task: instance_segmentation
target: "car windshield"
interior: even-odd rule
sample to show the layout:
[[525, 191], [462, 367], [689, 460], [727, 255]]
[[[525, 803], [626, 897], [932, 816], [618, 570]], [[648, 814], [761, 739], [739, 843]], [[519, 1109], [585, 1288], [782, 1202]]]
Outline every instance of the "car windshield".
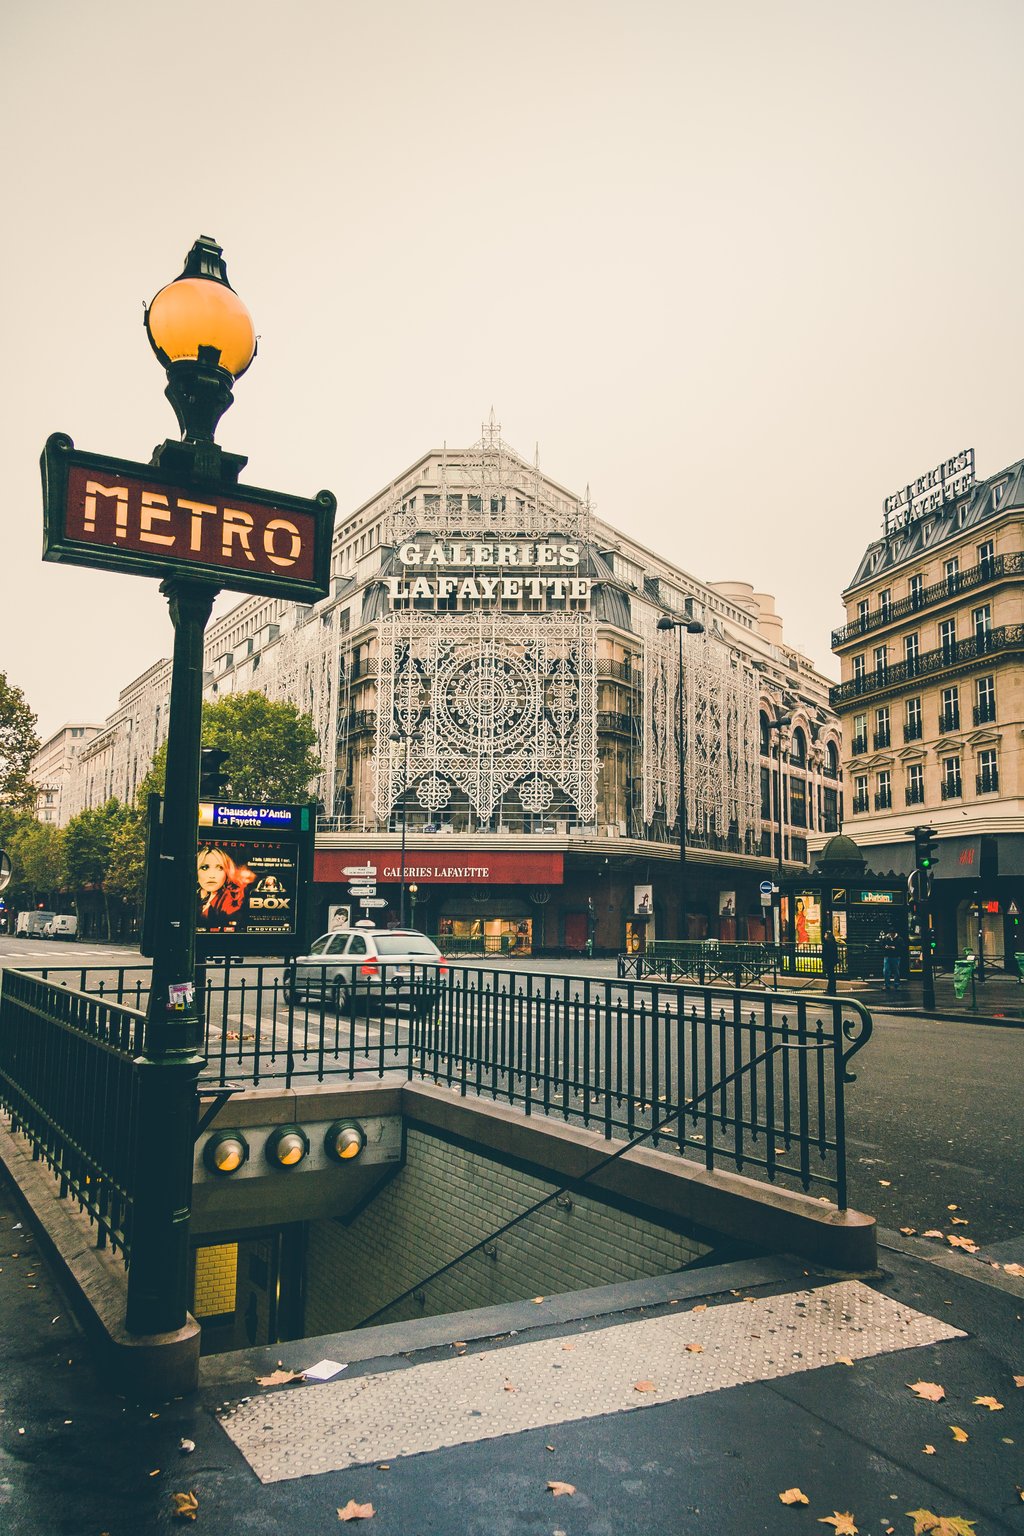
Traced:
[[378, 954], [385, 956], [390, 955], [422, 955], [435, 957], [440, 954], [435, 945], [423, 935], [394, 933], [385, 935], [375, 935], [374, 941]]

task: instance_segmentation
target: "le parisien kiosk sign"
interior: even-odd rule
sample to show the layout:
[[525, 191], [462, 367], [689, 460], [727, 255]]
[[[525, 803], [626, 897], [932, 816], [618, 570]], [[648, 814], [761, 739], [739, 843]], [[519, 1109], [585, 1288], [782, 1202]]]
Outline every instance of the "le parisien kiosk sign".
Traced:
[[70, 438], [58, 432], [48, 439], [42, 458], [44, 501], [44, 559], [159, 578], [179, 577], [209, 581], [222, 588], [313, 603], [329, 593], [330, 548], [337, 500], [326, 490], [311, 500], [250, 486], [191, 480], [185, 484], [156, 467], [76, 450]]

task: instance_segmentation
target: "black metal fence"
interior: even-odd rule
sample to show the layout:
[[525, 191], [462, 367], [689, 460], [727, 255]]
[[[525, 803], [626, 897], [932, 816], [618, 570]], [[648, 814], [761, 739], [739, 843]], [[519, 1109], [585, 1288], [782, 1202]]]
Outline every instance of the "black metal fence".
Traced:
[[0, 983], [0, 1105], [10, 1116], [13, 1129], [23, 1132], [32, 1144], [33, 1158], [44, 1161], [59, 1181], [61, 1197], [72, 1197], [95, 1225], [98, 1245], [130, 1254], [137, 1119], [137, 1077], [133, 1059], [141, 1052], [144, 1019], [138, 1010], [74, 987], [81, 973], [58, 985], [34, 975], [6, 970]]
[[[199, 1086], [279, 1084], [289, 1086], [397, 1072], [599, 1129], [606, 1137], [645, 1137], [705, 1163], [833, 1190], [840, 1207], [846, 1204], [845, 1088], [853, 1078], [848, 1062], [871, 1035], [870, 1014], [854, 1000], [739, 989], [727, 993], [687, 982], [631, 981], [470, 967], [418, 968], [401, 976], [352, 977], [339, 991], [327, 970], [297, 996], [294, 975], [285, 966], [239, 965], [210, 968], [205, 979], [206, 1061]], [[148, 972], [138, 967], [68, 972], [68, 982], [105, 1003], [131, 1003], [126, 1016], [138, 1019], [148, 991]], [[6, 972], [3, 995], [33, 979]]]
[[[701, 985], [719, 980], [740, 987], [760, 982], [778, 987], [779, 978], [824, 977], [822, 945], [752, 941], [721, 941], [713, 940], [652, 940], [643, 952], [619, 955], [616, 968], [620, 978], [640, 979], [662, 977], [667, 980], [695, 980]], [[840, 941], [837, 945], [836, 975], [842, 978], [863, 977], [881, 973], [881, 952], [878, 946], [855, 945]]]

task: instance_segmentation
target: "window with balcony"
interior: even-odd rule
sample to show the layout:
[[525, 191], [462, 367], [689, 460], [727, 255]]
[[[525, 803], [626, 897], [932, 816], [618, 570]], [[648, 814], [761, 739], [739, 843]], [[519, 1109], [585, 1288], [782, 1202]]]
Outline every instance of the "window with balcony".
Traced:
[[962, 798], [962, 785], [960, 756], [948, 756], [942, 760], [941, 796], [943, 800]]
[[868, 779], [866, 775], [856, 775], [853, 784], [854, 789], [852, 810], [854, 814], [866, 813], [869, 809]]
[[988, 794], [998, 792], [999, 785], [998, 780], [997, 754], [995, 749], [987, 749], [977, 752], [978, 770], [976, 784], [977, 794]]
[[939, 721], [939, 732], [948, 732], [960, 729], [959, 693], [957, 685], [953, 685], [944, 689], [941, 696], [941, 705]]
[[886, 672], [887, 666], [887, 646], [884, 645], [874, 648], [873, 654], [874, 669], [879, 679], [883, 678]]
[[950, 656], [955, 652], [956, 640], [956, 618], [949, 618], [941, 622], [939, 626], [939, 645], [943, 652]]
[[904, 741], [908, 742], [921, 739], [923, 734], [923, 718], [921, 700], [919, 696], [906, 700], [906, 714], [904, 728]]
[[868, 599], [861, 599], [857, 605], [857, 622], [863, 627], [867, 623], [869, 618], [870, 604]]
[[923, 764], [916, 763], [909, 765], [907, 770], [906, 801], [908, 805], [922, 804], [924, 800], [924, 787]]
[[891, 774], [890, 770], [883, 770], [878, 773], [877, 780], [877, 786], [874, 803], [876, 810], [889, 810], [892, 805]]
[[858, 684], [863, 683], [865, 676], [865, 656], [862, 654], [853, 657], [853, 680]]
[[944, 562], [943, 571], [947, 592], [954, 593], [959, 589], [959, 557], [952, 557]]
[[910, 576], [908, 583], [908, 595], [912, 607], [916, 608], [921, 606], [923, 602], [924, 578], [921, 573]]
[[867, 716], [865, 712], [854, 715], [851, 751], [855, 756], [868, 751]]
[[905, 635], [903, 639], [904, 655], [908, 676], [914, 675], [919, 654], [919, 632], [914, 632]]
[[973, 712], [973, 724], [978, 725], [995, 722], [996, 718], [996, 710], [994, 680], [994, 676], [986, 676], [976, 680], [976, 700]]
[[982, 580], [991, 579], [995, 572], [995, 564], [994, 543], [991, 539], [978, 545], [977, 550], [979, 573]]
[[892, 596], [891, 589], [883, 589], [878, 593], [879, 609], [879, 613], [882, 620], [886, 621], [891, 617], [892, 603]]
[[878, 708], [875, 712], [874, 748], [878, 750], [887, 747], [891, 744], [891, 723], [889, 706]]
[[984, 604], [972, 611], [972, 626], [975, 639], [983, 643], [987, 640], [992, 629], [992, 612], [990, 604]]

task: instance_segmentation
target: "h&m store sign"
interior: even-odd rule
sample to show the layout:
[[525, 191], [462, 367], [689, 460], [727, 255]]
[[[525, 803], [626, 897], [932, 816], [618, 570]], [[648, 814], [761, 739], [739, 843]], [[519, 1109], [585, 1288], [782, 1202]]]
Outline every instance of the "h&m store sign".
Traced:
[[540, 541], [519, 538], [470, 541], [419, 540], [400, 544], [397, 555], [405, 574], [387, 579], [389, 598], [393, 610], [421, 606], [449, 611], [493, 606], [537, 604], [581, 611], [590, 608], [591, 581], [573, 573], [578, 571], [581, 555], [579, 543]]

